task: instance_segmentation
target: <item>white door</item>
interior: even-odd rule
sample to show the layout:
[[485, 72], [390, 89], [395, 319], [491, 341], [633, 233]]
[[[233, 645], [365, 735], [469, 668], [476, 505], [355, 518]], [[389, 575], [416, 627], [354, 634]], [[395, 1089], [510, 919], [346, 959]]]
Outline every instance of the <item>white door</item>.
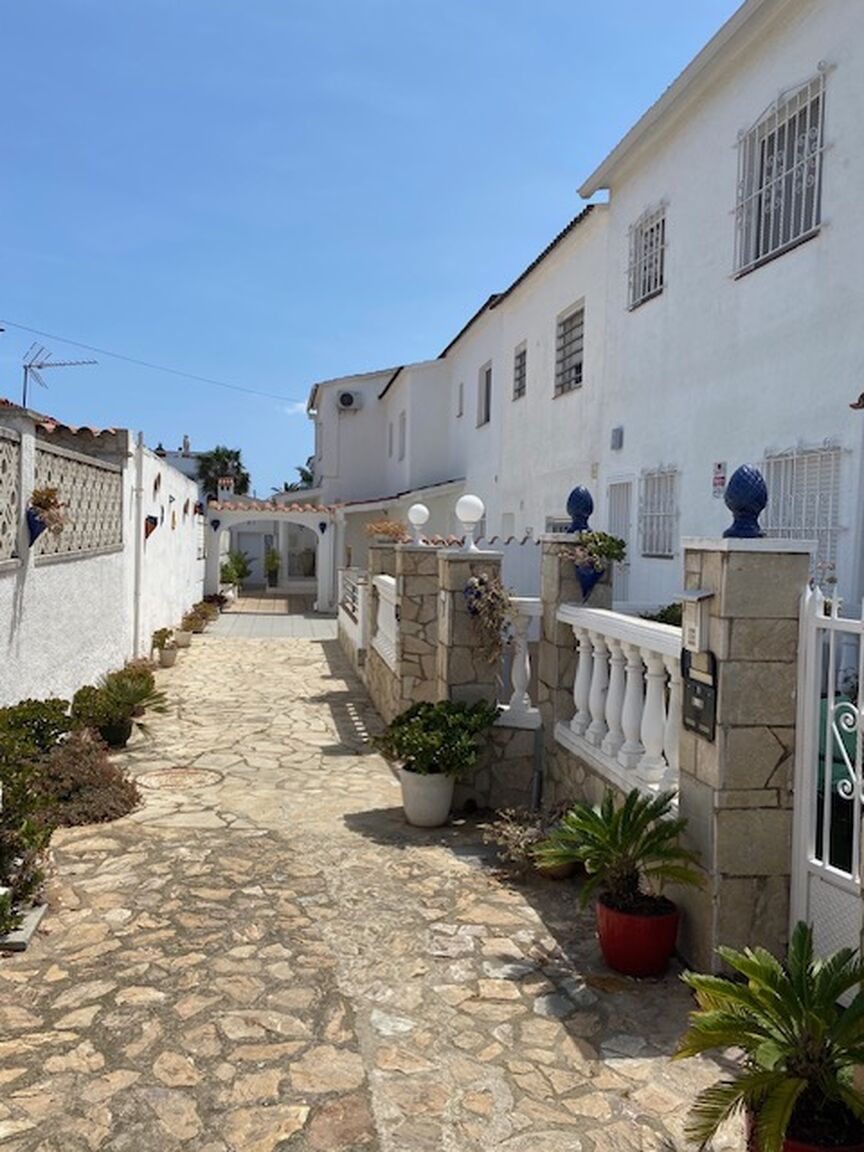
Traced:
[[613, 577], [613, 600], [617, 602], [625, 602], [629, 600], [629, 559], [631, 543], [631, 528], [633, 485], [632, 481], [622, 481], [609, 484], [608, 490], [608, 530], [610, 534], [622, 538], [627, 546], [627, 561], [614, 564]]

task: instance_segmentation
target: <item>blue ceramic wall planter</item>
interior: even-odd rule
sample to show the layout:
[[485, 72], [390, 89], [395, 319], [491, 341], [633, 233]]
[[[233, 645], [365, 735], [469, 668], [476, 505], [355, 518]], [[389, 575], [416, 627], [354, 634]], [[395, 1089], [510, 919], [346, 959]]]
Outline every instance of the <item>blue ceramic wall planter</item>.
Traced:
[[582, 593], [583, 602], [587, 600], [594, 588], [600, 581], [605, 573], [605, 568], [598, 569], [591, 563], [575, 564], [575, 569]]
[[733, 514], [733, 523], [724, 533], [724, 538], [737, 538], [742, 539], [763, 538], [764, 534], [757, 520], [767, 503], [768, 495], [765, 481], [759, 470], [750, 465], [742, 465], [733, 474], [728, 483], [724, 496], [725, 504]]
[[45, 522], [35, 508], [27, 508], [26, 515], [30, 546], [32, 546], [38, 538], [45, 530], [47, 526]]

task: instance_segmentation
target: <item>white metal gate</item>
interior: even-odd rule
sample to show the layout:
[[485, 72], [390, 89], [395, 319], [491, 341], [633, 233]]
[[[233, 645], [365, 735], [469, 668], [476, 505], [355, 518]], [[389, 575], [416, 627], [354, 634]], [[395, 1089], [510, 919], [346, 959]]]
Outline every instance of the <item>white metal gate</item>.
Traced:
[[791, 923], [806, 919], [813, 924], [816, 951], [823, 956], [841, 947], [860, 947], [862, 927], [861, 840], [862, 800], [862, 731], [864, 720], [864, 620], [839, 617], [836, 597], [826, 616], [826, 601], [818, 589], [806, 590], [801, 606], [796, 746], [796, 768], [791, 905]]
[[[633, 485], [631, 481], [610, 483], [608, 490], [608, 532], [625, 540], [629, 557], [631, 538], [632, 497]], [[629, 598], [629, 559], [621, 563], [615, 563], [613, 571], [613, 600], [617, 602], [626, 602]]]

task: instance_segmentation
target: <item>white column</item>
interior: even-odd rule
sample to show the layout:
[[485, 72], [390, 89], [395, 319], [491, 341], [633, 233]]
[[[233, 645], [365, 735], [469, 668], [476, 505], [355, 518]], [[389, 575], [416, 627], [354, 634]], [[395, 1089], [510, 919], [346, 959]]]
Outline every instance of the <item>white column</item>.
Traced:
[[608, 682], [608, 651], [605, 639], [600, 633], [592, 632], [590, 636], [593, 647], [593, 666], [591, 684], [589, 692], [589, 707], [591, 722], [586, 732], [586, 739], [595, 746], [601, 745], [607, 731], [605, 718], [606, 698]]
[[679, 738], [682, 710], [682, 680], [680, 666], [680, 658], [673, 656], [665, 656], [664, 661], [666, 669], [669, 674], [669, 695], [664, 740], [664, 753], [670, 772], [670, 786], [677, 786], [679, 769]]
[[638, 770], [643, 779], [650, 781], [659, 781], [666, 772], [667, 765], [663, 755], [664, 738], [666, 725], [665, 704], [665, 679], [666, 673], [662, 654], [643, 649], [643, 656], [646, 666], [646, 689], [641, 728], [641, 738], [645, 751], [638, 765]]
[[606, 701], [605, 717], [608, 730], [601, 747], [603, 752], [612, 757], [616, 757], [624, 741], [622, 725], [622, 715], [625, 691], [625, 669], [626, 659], [621, 641], [610, 637], [607, 642], [610, 650], [610, 673]]
[[640, 648], [636, 645], [627, 644], [623, 646], [626, 656], [626, 681], [622, 719], [624, 742], [618, 752], [618, 763], [629, 770], [636, 767], [644, 751], [640, 738], [643, 707], [643, 669]]
[[527, 615], [517, 614], [512, 621], [514, 633], [511, 673], [512, 693], [509, 704], [511, 715], [524, 715], [531, 707], [531, 701], [528, 689], [531, 671], [528, 638], [530, 619]]
[[593, 663], [591, 639], [586, 629], [574, 626], [573, 631], [578, 643], [578, 660], [573, 689], [575, 712], [570, 724], [571, 730], [577, 735], [584, 735], [590, 722], [589, 699]]

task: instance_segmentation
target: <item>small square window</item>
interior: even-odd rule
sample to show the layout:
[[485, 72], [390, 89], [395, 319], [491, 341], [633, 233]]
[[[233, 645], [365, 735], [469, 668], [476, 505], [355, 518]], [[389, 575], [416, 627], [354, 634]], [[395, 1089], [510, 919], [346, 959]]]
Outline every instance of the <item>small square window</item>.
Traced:
[[518, 399], [525, 396], [526, 392], [527, 376], [527, 347], [523, 344], [514, 351], [513, 400]]
[[583, 376], [584, 320], [584, 308], [579, 308], [558, 319], [556, 337], [556, 363], [554, 396], [558, 396], [581, 387]]

